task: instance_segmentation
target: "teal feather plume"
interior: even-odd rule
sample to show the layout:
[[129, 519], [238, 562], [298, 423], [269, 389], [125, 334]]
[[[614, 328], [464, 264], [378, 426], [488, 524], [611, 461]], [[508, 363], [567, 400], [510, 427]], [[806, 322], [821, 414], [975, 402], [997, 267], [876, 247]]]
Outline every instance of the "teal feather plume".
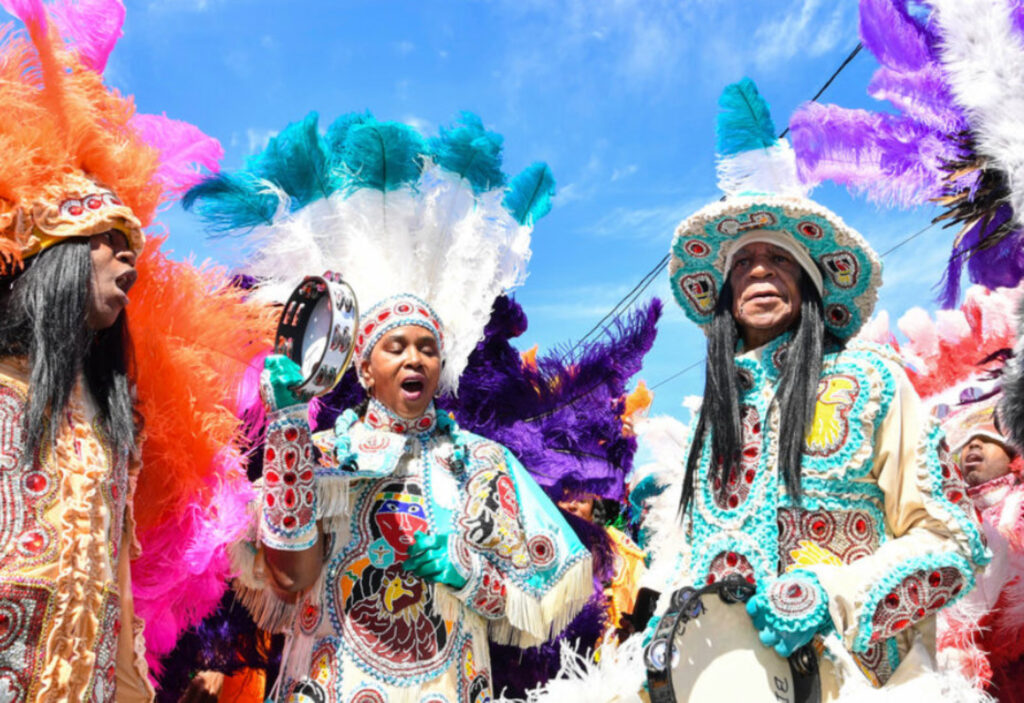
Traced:
[[757, 149], [769, 148], [777, 143], [777, 135], [768, 104], [759, 93], [755, 84], [750, 78], [744, 79], [728, 86], [723, 91], [718, 102], [720, 108], [716, 126], [716, 151], [721, 156], [727, 156]]
[[250, 158], [246, 165], [246, 170], [259, 177], [275, 184], [291, 197], [291, 210], [297, 210], [320, 198], [328, 197], [340, 185], [328, 170], [328, 157], [323, 140], [318, 129], [318, 114], [312, 111], [303, 120], [290, 124], [270, 140], [264, 151]]
[[266, 184], [250, 172], [242, 171], [234, 174], [221, 173], [204, 180], [187, 191], [181, 201], [185, 210], [194, 210], [205, 223], [211, 233], [225, 234], [233, 231], [246, 232], [257, 226], [271, 224], [280, 202], [278, 194], [267, 188]]
[[378, 122], [372, 120], [350, 125], [345, 134], [341, 165], [346, 175], [345, 188], [350, 191], [362, 188], [372, 188], [386, 192], [418, 180], [424, 165], [424, 155], [428, 153], [427, 144], [416, 130], [404, 124], [392, 122]]
[[343, 114], [334, 120], [328, 128], [323, 139], [328, 159], [328, 170], [336, 181], [344, 181], [346, 177], [344, 163], [345, 146], [349, 131], [354, 127], [360, 125], [377, 123], [369, 111], [359, 113], [355, 112]]
[[444, 169], [457, 174], [469, 181], [475, 193], [479, 194], [505, 185], [506, 177], [501, 168], [503, 137], [495, 132], [490, 132], [485, 129], [479, 117], [471, 112], [463, 111], [451, 128], [441, 128], [439, 136], [431, 139], [430, 144], [435, 161]]
[[536, 162], [514, 177], [503, 200], [504, 206], [521, 225], [531, 225], [550, 211], [552, 206], [552, 199], [555, 193], [555, 182], [552, 172], [546, 163]]

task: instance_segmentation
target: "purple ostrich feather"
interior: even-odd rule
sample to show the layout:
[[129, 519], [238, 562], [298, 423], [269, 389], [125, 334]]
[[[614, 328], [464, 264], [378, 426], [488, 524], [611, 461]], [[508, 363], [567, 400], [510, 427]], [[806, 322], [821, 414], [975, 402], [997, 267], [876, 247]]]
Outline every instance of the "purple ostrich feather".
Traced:
[[546, 492], [556, 501], [567, 493], [595, 495], [616, 500], [624, 500], [624, 478], [631, 469], [636, 439], [623, 437], [621, 418], [627, 381], [640, 370], [643, 358], [652, 345], [662, 307], [656, 298], [608, 331], [606, 339], [585, 344], [568, 360], [556, 352], [539, 358], [535, 368], [525, 363], [507, 340], [525, 331], [525, 319], [521, 309], [512, 299], [498, 298], [484, 340], [475, 350], [460, 383], [458, 400], [445, 399], [443, 406], [453, 410], [462, 427], [505, 445], [515, 454]]
[[[966, 194], [966, 200], [947, 207], [957, 210], [949, 226], [962, 226], [940, 287], [939, 302], [948, 309], [957, 306], [963, 267], [972, 281], [990, 287], [1017, 285], [1024, 276], [1024, 262], [1018, 253], [1022, 232], [1013, 229], [999, 190], [999, 176], [978, 162], [970, 136], [972, 127], [964, 110], [958, 105], [942, 67], [940, 52], [942, 41], [929, 14], [912, 11], [913, 0], [860, 0], [860, 38], [880, 64], [867, 88], [870, 95], [880, 101], [887, 101], [896, 110], [874, 112], [813, 103], [802, 105], [789, 121], [801, 179], [812, 185], [828, 180], [846, 186], [850, 191], [885, 206], [913, 207], [955, 194]], [[1013, 19], [1017, 30], [1024, 38], [1024, 0], [1015, 0]], [[996, 193], [983, 198], [978, 193]]]

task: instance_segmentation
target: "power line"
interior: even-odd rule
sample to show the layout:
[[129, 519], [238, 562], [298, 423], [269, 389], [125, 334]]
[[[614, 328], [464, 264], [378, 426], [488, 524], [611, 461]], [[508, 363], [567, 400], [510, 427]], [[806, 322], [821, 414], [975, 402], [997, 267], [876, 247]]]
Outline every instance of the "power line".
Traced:
[[[880, 258], [883, 258], [929, 230], [938, 223], [934, 221], [910, 235], [880, 254]], [[694, 362], [677, 372], [650, 387], [651, 391], [673, 380], [706, 361], [706, 357]]]
[[[617, 319], [625, 310], [629, 309], [639, 297], [650, 285], [666, 266], [670, 258], [667, 253], [637, 284], [618, 301], [608, 313], [603, 317], [585, 334], [576, 341], [566, 354], [563, 360], [571, 358], [579, 347], [590, 337], [600, 330], [607, 329], [605, 322], [613, 318]], [[815, 103], [824, 93], [837, 77], [850, 63], [863, 48], [863, 44], [859, 43], [829, 77], [810, 101]], [[779, 135], [780, 139], [785, 137], [789, 130], [788, 125]]]

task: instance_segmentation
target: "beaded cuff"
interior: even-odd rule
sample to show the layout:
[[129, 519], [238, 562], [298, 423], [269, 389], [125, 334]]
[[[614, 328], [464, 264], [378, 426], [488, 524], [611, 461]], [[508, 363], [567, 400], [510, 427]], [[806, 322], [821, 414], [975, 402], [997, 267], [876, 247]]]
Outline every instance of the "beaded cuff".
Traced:
[[306, 415], [308, 411], [304, 405], [296, 405], [270, 414], [264, 454], [264, 465], [260, 509], [260, 539], [269, 548], [285, 551], [299, 551], [313, 546], [317, 542], [318, 532], [316, 526], [317, 496], [314, 474], [314, 459]]
[[772, 582], [766, 592], [766, 603], [770, 606], [764, 614], [768, 625], [779, 634], [817, 633], [826, 630], [831, 626], [828, 604], [828, 596], [815, 575], [808, 570], [798, 569], [782, 575]]

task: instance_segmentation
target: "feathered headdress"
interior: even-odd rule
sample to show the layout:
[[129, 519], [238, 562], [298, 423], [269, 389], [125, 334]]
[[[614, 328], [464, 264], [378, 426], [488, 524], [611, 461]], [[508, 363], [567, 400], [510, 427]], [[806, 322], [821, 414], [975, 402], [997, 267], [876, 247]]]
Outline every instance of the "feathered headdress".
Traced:
[[143, 235], [164, 195], [187, 187], [197, 180], [199, 163], [213, 169], [223, 152], [219, 144], [189, 125], [160, 116], [136, 114], [132, 100], [105, 86], [101, 74], [124, 19], [124, 6], [115, 0], [63, 1], [46, 6], [39, 0], [3, 0], [0, 4], [25, 22], [27, 36], [8, 25], [0, 29], [3, 44], [0, 64], [0, 154], [0, 274], [17, 272], [22, 261], [68, 236], [87, 236], [114, 228], [124, 232], [136, 254], [142, 251]]
[[445, 360], [441, 390], [454, 391], [470, 353], [482, 337], [495, 297], [523, 282], [530, 251], [530, 235], [534, 221], [548, 212], [555, 183], [546, 164], [533, 164], [509, 183], [501, 168], [502, 137], [485, 129], [477, 116], [464, 112], [457, 124], [428, 140], [406, 124], [376, 121], [370, 114], [344, 114], [321, 135], [315, 113], [287, 127], [240, 171], [211, 178], [188, 191], [183, 203], [195, 209], [214, 232], [242, 234], [250, 253], [242, 268], [257, 279], [256, 297], [282, 302], [305, 275], [337, 270], [354, 289], [362, 311], [400, 294], [413, 294], [430, 305], [440, 318], [445, 331]]
[[936, 221], [959, 227], [940, 298], [945, 307], [954, 308], [959, 297], [961, 272], [966, 263], [971, 280], [990, 288], [1015, 286], [1024, 276], [1024, 133], [1020, 128], [1024, 105], [1024, 13], [1018, 0], [927, 0], [931, 13], [921, 14], [919, 4], [908, 0], [860, 0], [860, 37], [881, 64], [867, 90], [873, 98], [889, 101], [897, 110], [872, 112], [810, 102], [800, 108], [789, 122], [801, 176], [813, 184], [829, 179], [882, 204], [909, 207], [935, 201], [945, 209]]
[[712, 320], [719, 293], [726, 280], [734, 253], [750, 242], [766, 242], [787, 249], [805, 271], [823, 299], [826, 328], [840, 339], [849, 339], [871, 315], [881, 281], [881, 262], [862, 236], [831, 211], [807, 197], [808, 188], [797, 177], [794, 153], [784, 138], [777, 137], [768, 105], [749, 78], [725, 87], [719, 101], [720, 110], [716, 127], [719, 184], [726, 197], [702, 208], [678, 224], [671, 246], [670, 281], [676, 300], [690, 319], [705, 328]]

